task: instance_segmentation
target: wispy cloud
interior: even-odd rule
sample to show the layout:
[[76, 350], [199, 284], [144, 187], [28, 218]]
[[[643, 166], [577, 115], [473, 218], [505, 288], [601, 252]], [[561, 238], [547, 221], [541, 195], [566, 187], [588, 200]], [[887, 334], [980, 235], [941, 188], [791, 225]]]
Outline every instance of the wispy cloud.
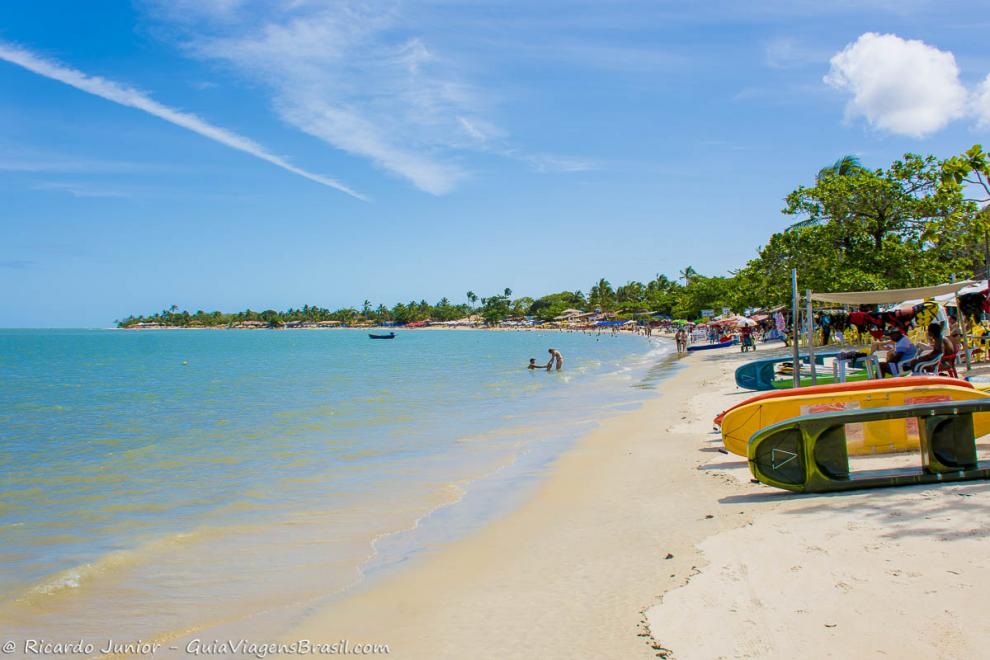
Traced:
[[[380, 168], [410, 182], [419, 189], [439, 196], [453, 190], [469, 173], [462, 163], [470, 152], [498, 156], [522, 162], [537, 172], [579, 172], [593, 168], [586, 160], [543, 155], [520, 147], [490, 117], [496, 91], [470, 83], [468, 72], [485, 67], [434, 41], [416, 14], [435, 10], [424, 6], [405, 12], [406, 4], [390, 0], [329, 3], [295, 0], [259, 8], [232, 2], [220, 7], [201, 6], [192, 14], [175, 10], [173, 3], [153, 2], [154, 13], [179, 29], [183, 48], [198, 58], [225, 63], [252, 82], [264, 84], [271, 93], [273, 110], [288, 124], [336, 148], [367, 159]], [[651, 51], [589, 46], [572, 40], [540, 51], [547, 57], [578, 58], [597, 67], [633, 66], [638, 70], [671, 65], [670, 58]], [[476, 55], [480, 33], [462, 35]], [[525, 58], [512, 46], [499, 50], [499, 62], [511, 54]], [[519, 43], [518, 48], [540, 48], [532, 43]]]
[[115, 173], [141, 171], [145, 171], [149, 168], [148, 164], [128, 162], [80, 159], [45, 156], [15, 156], [0, 159], [0, 171], [7, 172], [40, 173]]
[[532, 155], [525, 158], [536, 171], [544, 173], [567, 173], [591, 171], [597, 169], [597, 165], [589, 160], [582, 159], [548, 155]]
[[96, 76], [89, 75], [11, 44], [0, 42], [0, 59], [22, 67], [34, 73], [124, 106], [135, 108], [222, 144], [268, 162], [287, 171], [361, 199], [365, 197], [336, 180], [307, 171], [270, 152], [252, 140], [212, 124], [193, 114], [177, 110], [161, 104], [139, 90]]
[[31, 260], [17, 259], [10, 259], [6, 260], [0, 260], [0, 269], [22, 270], [34, 266], [36, 262]]
[[764, 43], [764, 56], [767, 66], [777, 69], [786, 69], [825, 62], [829, 60], [829, 53], [813, 48], [804, 42], [792, 37], [777, 37]]
[[78, 198], [124, 198], [132, 196], [129, 192], [123, 190], [108, 188], [84, 182], [57, 182], [49, 181], [35, 184], [31, 187], [36, 190], [64, 192]]
[[463, 80], [455, 63], [432, 48], [424, 38], [404, 28], [398, 3], [316, 3], [299, 1], [237, 11], [237, 3], [230, 3], [216, 12], [190, 15], [172, 11], [167, 2], [157, 13], [179, 28], [184, 49], [198, 58], [225, 63], [255, 84], [260, 83], [270, 90], [274, 112], [288, 124], [336, 148], [372, 161], [377, 166], [409, 181], [419, 189], [438, 195], [449, 192], [468, 174], [459, 164], [459, 151], [481, 149], [494, 132], [480, 110], [483, 105], [476, 90]]

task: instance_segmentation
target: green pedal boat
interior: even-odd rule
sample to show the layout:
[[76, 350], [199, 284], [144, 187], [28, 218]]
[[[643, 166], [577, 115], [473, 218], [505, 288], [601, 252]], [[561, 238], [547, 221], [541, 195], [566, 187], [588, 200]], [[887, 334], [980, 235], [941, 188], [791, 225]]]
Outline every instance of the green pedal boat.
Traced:
[[[990, 400], [963, 401], [908, 405], [869, 410], [830, 412], [796, 417], [764, 428], [750, 438], [748, 450], [749, 466], [754, 477], [764, 484], [796, 492], [815, 493], [952, 481], [990, 479], [990, 462], [980, 465], [977, 460], [974, 415], [990, 415]], [[845, 425], [910, 418], [916, 418], [921, 447], [921, 464], [918, 469], [909, 468], [850, 472]]]

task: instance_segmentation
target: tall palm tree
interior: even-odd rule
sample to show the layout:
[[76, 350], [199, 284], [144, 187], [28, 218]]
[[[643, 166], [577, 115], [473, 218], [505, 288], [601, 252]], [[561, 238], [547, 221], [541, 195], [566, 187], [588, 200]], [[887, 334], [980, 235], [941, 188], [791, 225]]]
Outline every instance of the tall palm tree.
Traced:
[[698, 272], [691, 266], [688, 266], [679, 272], [679, 278], [685, 280], [685, 285], [689, 285], [692, 279], [698, 276]]
[[816, 179], [820, 180], [827, 176], [845, 176], [863, 169], [861, 162], [857, 155], [847, 154], [841, 157], [831, 165], [820, 169]]
[[[853, 175], [864, 170], [864, 169], [858, 156], [851, 154], [846, 154], [841, 157], [831, 165], [821, 168], [816, 176], [816, 182], [820, 182], [829, 177], [841, 177]], [[787, 231], [803, 228], [819, 224], [822, 220], [809, 218], [795, 223], [787, 227]], [[844, 248], [849, 248], [849, 241], [848, 237], [844, 237], [843, 244]], [[838, 224], [843, 224], [845, 219], [837, 218]]]

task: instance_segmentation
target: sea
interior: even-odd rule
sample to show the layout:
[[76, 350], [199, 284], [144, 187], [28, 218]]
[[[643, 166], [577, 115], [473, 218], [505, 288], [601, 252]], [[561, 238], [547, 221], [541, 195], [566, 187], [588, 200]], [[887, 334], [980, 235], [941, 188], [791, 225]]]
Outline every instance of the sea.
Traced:
[[[554, 459], [605, 418], [635, 409], [675, 366], [672, 341], [622, 333], [398, 329], [395, 340], [371, 340], [365, 331], [345, 330], [0, 330], [0, 629], [9, 639], [172, 640], [202, 635], [278, 629], [292, 624], [306, 611], [394, 571], [520, 504], [545, 474]], [[562, 371], [527, 370], [529, 357], [545, 363], [552, 346], [566, 359]]]

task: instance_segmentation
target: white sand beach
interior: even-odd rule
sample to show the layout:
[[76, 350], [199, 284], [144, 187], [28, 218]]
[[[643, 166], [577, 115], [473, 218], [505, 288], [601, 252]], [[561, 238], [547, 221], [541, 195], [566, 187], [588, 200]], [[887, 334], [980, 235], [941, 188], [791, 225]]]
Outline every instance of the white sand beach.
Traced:
[[988, 502], [990, 485], [984, 482], [886, 489], [825, 496], [799, 496], [751, 482], [744, 461], [718, 452], [719, 436], [712, 431], [711, 417], [747, 394], [736, 390], [730, 375], [739, 361], [753, 359], [732, 349], [687, 356], [676, 375], [660, 384], [656, 397], [636, 411], [606, 421], [555, 463], [537, 492], [525, 504], [472, 535], [411, 561], [409, 566], [371, 581], [347, 598], [316, 611], [286, 638], [388, 642], [393, 658], [643, 658], [923, 657], [940, 658], [979, 657], [990, 640], [980, 586], [990, 578]]

